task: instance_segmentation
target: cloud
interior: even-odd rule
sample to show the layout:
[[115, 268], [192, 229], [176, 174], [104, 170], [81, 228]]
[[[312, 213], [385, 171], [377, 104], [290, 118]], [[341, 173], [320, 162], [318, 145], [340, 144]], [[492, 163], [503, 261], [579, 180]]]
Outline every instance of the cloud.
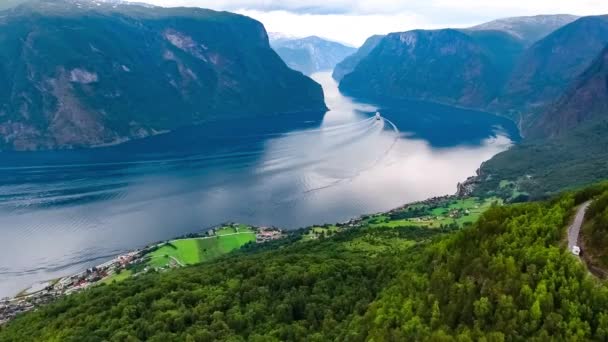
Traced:
[[421, 17], [413, 13], [401, 13], [393, 15], [378, 14], [372, 15], [350, 15], [328, 14], [324, 15], [314, 14], [300, 14], [284, 11], [274, 11], [266, 12], [255, 10], [239, 10], [238, 13], [254, 18], [264, 24], [269, 32], [280, 32], [299, 37], [314, 35], [356, 46], [361, 45], [365, 39], [374, 34], [381, 34], [418, 28], [438, 28], [439, 26], [430, 25]]
[[150, 3], [165, 6], [195, 6], [228, 10], [285, 11], [302, 14], [320, 14], [369, 15], [392, 14], [400, 12], [416, 12], [424, 15], [439, 14], [443, 12], [456, 9], [457, 13], [479, 15], [509, 15], [509, 13], [527, 14], [558, 13], [587, 14], [608, 12], [608, 2], [604, 0], [493, 0], [412, 0], [406, 1], [400, 0], [260, 0], [149, 0]]
[[365, 38], [371, 35], [418, 28], [425, 29], [444, 27], [464, 27], [503, 17], [544, 14], [557, 14], [566, 13], [580, 15], [588, 15], [608, 13], [608, 1], [604, 0], [444, 0], [143, 0], [161, 6], [193, 6], [237, 12], [250, 16], [263, 22], [269, 31], [275, 31], [295, 35], [318, 35], [356, 45], [361, 44]]

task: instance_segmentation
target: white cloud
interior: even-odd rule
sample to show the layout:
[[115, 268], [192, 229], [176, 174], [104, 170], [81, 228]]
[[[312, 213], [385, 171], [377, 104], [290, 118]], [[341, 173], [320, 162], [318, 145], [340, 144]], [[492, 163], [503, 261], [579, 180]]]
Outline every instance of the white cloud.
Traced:
[[357, 45], [361, 44], [366, 37], [375, 34], [406, 30], [416, 28], [463, 27], [503, 17], [527, 15], [566, 13], [580, 15], [588, 15], [608, 13], [608, 1], [603, 0], [427, 0], [251, 0], [143, 0], [157, 5], [166, 6], [194, 6], [238, 12], [255, 18], [263, 22], [268, 30], [303, 36], [313, 34]]
[[300, 37], [315, 35], [342, 42], [358, 47], [369, 36], [375, 34], [384, 34], [392, 32], [418, 28], [436, 28], [429, 25], [421, 18], [414, 14], [404, 13], [393, 15], [343, 15], [331, 14], [327, 15], [309, 14], [299, 14], [283, 11], [275, 11], [265, 12], [253, 10], [241, 10], [237, 12], [254, 18], [262, 22], [270, 32], [281, 32]]

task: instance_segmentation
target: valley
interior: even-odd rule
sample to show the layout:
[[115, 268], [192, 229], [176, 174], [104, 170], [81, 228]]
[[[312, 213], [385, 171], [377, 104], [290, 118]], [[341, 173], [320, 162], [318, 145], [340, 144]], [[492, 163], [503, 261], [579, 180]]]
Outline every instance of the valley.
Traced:
[[[383, 212], [407, 203], [454, 193], [458, 182], [473, 174], [481, 162], [506, 149], [519, 138], [512, 122], [489, 114], [420, 102], [387, 103], [380, 110], [398, 129], [371, 117], [377, 106], [345, 97], [337, 90], [337, 85], [327, 72], [313, 76], [325, 88], [325, 101], [331, 110], [322, 116], [316, 113], [273, 116], [272, 121], [239, 119], [198, 126], [121, 145], [91, 150], [49, 151], [30, 153], [0, 153], [0, 224], [7, 247], [0, 250], [1, 258], [15, 258], [19, 261], [0, 268], [0, 297], [13, 295], [31, 284], [72, 274], [97, 265], [117, 255], [149, 244], [200, 231], [224, 222], [236, 221], [258, 226], [275, 226], [290, 230], [317, 224], [342, 222], [365, 213]], [[442, 173], [443, 168], [451, 168], [451, 174]]]
[[608, 4], [600, 1], [520, 3], [516, 2], [376, 2], [222, 1], [205, 3], [212, 8], [184, 7], [170, 0], [148, 0], [150, 4], [116, 0], [13, 0], [0, 4], [0, 237], [0, 341], [198, 341], [608, 341], [608, 139], [608, 15]]

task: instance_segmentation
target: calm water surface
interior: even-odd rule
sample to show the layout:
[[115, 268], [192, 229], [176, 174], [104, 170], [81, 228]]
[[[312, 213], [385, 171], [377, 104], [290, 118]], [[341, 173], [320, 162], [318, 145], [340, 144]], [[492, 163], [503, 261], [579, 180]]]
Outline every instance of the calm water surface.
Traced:
[[342, 96], [328, 72], [313, 76], [324, 87], [329, 113], [312, 113], [213, 123], [114, 147], [93, 150], [25, 153], [0, 153], [0, 297], [14, 294], [35, 282], [70, 274], [101, 262], [118, 253], [161, 240], [196, 231], [226, 221], [294, 228], [315, 224], [341, 221], [363, 214], [387, 210], [409, 202], [455, 192], [457, 183], [474, 174], [481, 162], [506, 149], [518, 136], [516, 127], [509, 121], [489, 114], [418, 102], [383, 104], [380, 109], [385, 119], [377, 121], [372, 116], [377, 106], [360, 103]]

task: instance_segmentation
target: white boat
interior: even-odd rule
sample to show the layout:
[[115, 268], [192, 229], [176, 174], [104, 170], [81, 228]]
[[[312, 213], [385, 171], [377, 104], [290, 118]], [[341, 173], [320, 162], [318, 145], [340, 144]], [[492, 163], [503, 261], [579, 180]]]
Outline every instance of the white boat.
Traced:
[[379, 112], [376, 112], [375, 116], [376, 120], [381, 120], [381, 116]]

